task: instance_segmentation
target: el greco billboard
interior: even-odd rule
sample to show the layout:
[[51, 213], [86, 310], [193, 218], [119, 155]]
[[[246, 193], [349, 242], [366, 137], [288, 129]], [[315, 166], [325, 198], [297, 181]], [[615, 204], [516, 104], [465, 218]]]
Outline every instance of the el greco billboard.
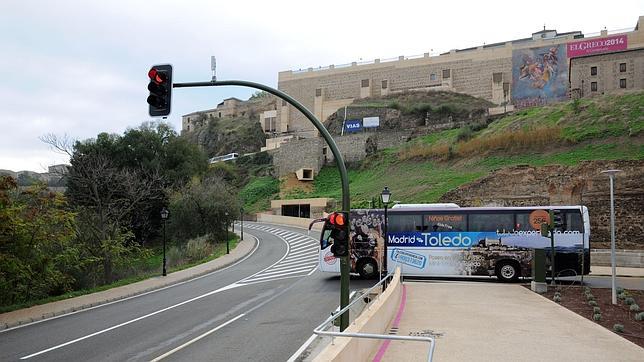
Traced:
[[513, 50], [512, 57], [512, 77], [513, 81], [512, 94], [512, 103], [518, 108], [536, 106], [567, 99], [568, 85], [568, 64], [566, 54], [566, 44], [543, 47]]

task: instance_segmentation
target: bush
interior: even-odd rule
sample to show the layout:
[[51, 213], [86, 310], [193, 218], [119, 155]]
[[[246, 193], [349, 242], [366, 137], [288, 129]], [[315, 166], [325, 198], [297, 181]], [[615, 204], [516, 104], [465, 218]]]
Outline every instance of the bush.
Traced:
[[644, 321], [644, 312], [640, 312], [635, 315], [635, 320], [640, 321]]
[[589, 305], [593, 307], [594, 307], [598, 306], [597, 302], [593, 300], [592, 300], [588, 302], [588, 306]]
[[601, 313], [595, 313], [593, 316], [593, 320], [598, 322], [601, 321]]
[[466, 126], [462, 127], [457, 135], [457, 139], [456, 137], [457, 142], [464, 142], [469, 140], [474, 137], [473, 136], [473, 131], [471, 127], [469, 126]]
[[623, 333], [624, 331], [624, 326], [621, 324], [614, 324], [613, 329], [615, 332], [619, 333]]
[[168, 267], [172, 267], [184, 264], [185, 260], [185, 258], [184, 254], [179, 247], [175, 246], [171, 246], [166, 252], [167, 264]]
[[208, 241], [208, 236], [202, 236], [189, 240], [186, 245], [186, 250], [185, 254], [188, 259], [192, 262], [201, 260], [209, 256], [212, 252], [212, 247]]
[[625, 292], [624, 288], [620, 287], [617, 287], [616, 290], [617, 294], [621, 294]]
[[629, 311], [632, 312], [639, 312], [640, 310], [640, 308], [638, 304], [632, 304], [631, 306], [630, 304]]
[[600, 308], [596, 306], [597, 307], [593, 307], [593, 313], [596, 314], [601, 314], [601, 312]]
[[553, 300], [554, 302], [559, 303], [561, 302], [561, 297], [558, 295], [554, 295]]
[[636, 303], [635, 302], [634, 298], [630, 297], [628, 297], [624, 299], [624, 303], [627, 305], [631, 305]]
[[626, 294], [624, 293], [619, 293], [617, 296], [618, 299], [623, 300], [626, 298]]
[[591, 294], [586, 294], [586, 297], [587, 301], [594, 301], [595, 299], [595, 297]]
[[584, 288], [584, 293], [589, 294], [591, 294], [591, 288], [587, 286], [585, 287]]

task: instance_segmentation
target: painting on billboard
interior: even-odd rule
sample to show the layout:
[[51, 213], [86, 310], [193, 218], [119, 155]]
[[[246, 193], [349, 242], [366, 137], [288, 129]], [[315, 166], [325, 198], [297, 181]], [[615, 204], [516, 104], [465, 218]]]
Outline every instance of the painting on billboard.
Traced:
[[520, 108], [541, 105], [567, 98], [568, 84], [568, 67], [565, 44], [536, 48], [520, 49], [514, 50], [512, 56], [513, 85], [512, 90], [512, 102], [516, 108]]

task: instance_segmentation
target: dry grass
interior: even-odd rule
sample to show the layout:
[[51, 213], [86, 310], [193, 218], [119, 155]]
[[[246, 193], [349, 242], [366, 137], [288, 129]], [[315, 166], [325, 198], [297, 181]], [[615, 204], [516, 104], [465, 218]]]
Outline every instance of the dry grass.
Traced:
[[404, 148], [399, 152], [398, 157], [400, 161], [421, 158], [434, 158], [442, 160], [450, 159], [456, 157], [466, 157], [483, 154], [491, 152], [514, 152], [519, 151], [523, 152], [533, 150], [541, 150], [548, 146], [553, 146], [561, 144], [562, 140], [562, 133], [563, 129], [559, 126], [552, 126], [548, 127], [515, 130], [493, 135], [476, 137], [467, 141], [461, 142], [454, 144], [437, 144], [431, 145], [415, 144]]

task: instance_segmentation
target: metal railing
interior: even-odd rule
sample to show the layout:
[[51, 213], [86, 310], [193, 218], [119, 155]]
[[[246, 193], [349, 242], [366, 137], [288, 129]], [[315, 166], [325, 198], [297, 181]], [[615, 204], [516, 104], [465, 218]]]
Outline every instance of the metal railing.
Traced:
[[[397, 266], [393, 271], [388, 274], [372, 287], [351, 302], [344, 308], [333, 314], [312, 331], [319, 336], [344, 337], [348, 337], [372, 339], [391, 340], [402, 340], [424, 342], [430, 343], [428, 354], [427, 361], [432, 361], [435, 347], [435, 339], [432, 337], [410, 336], [399, 336], [384, 334], [361, 333], [339, 332], [328, 331], [322, 330], [325, 326], [341, 316], [345, 312], [355, 303], [361, 300], [362, 296], [367, 295], [372, 291], [394, 276]], [[381, 292], [376, 299], [380, 298]]]

